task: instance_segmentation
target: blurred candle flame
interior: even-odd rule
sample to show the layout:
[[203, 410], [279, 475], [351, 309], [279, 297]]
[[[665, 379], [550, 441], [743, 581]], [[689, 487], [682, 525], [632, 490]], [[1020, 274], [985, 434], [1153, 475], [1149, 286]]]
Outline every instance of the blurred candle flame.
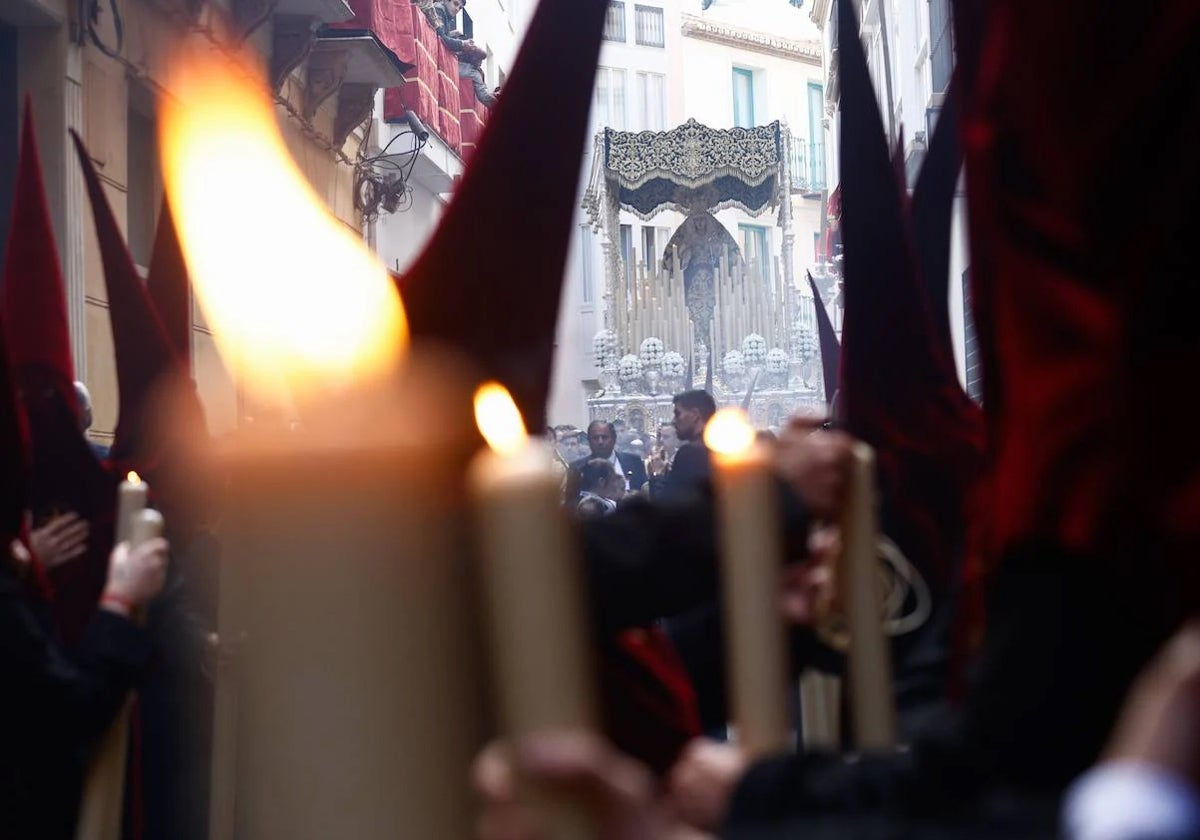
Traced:
[[407, 345], [407, 324], [399, 294], [386, 271], [355, 232], [333, 217], [294, 162], [283, 140], [265, 80], [211, 51], [180, 49], [168, 76], [170, 94], [161, 101], [161, 148], [166, 189], [195, 291], [224, 359], [256, 393], [275, 391], [284, 381], [293, 397], [317, 389], [378, 380], [393, 369]]
[[500, 383], [490, 382], [480, 386], [474, 397], [474, 409], [476, 422], [481, 433], [491, 449], [501, 455], [510, 455], [520, 450], [528, 441], [523, 421], [519, 411], [509, 392]]
[[747, 454], [753, 450], [756, 440], [756, 433], [745, 412], [738, 407], [726, 407], [716, 412], [707, 424], [704, 434], [705, 445], [715, 453], [725, 456], [737, 456]]
[[139, 474], [135, 471], [131, 471], [127, 473], [126, 478], [127, 482], [133, 485], [139, 485], [142, 483]]

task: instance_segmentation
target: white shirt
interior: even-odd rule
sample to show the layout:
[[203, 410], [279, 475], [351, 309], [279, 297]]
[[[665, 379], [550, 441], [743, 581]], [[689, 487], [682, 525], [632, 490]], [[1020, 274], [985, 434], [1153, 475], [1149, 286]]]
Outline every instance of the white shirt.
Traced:
[[1062, 812], [1063, 837], [1067, 840], [1187, 840], [1200, 837], [1200, 793], [1186, 781], [1153, 766], [1130, 761], [1099, 764], [1075, 781], [1065, 796]]

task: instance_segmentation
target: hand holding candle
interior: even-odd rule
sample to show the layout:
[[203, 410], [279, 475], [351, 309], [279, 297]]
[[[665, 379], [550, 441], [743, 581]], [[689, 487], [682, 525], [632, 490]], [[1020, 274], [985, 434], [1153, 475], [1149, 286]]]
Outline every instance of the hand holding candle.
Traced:
[[744, 412], [733, 407], [716, 412], [705, 430], [705, 442], [713, 453], [714, 481], [717, 498], [717, 523], [726, 624], [728, 669], [731, 699], [738, 740], [746, 754], [752, 758], [788, 749], [790, 732], [786, 699], [788, 695], [784, 625], [778, 606], [780, 570], [783, 558], [781, 514], [773, 467], [768, 451], [756, 441], [756, 435]]

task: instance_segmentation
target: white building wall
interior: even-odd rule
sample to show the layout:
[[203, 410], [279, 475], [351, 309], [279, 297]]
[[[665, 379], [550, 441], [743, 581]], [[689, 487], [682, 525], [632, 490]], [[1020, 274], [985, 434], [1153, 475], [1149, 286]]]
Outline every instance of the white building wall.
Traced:
[[[885, 14], [891, 35], [892, 85], [897, 134], [903, 129], [910, 187], [914, 182], [918, 163], [922, 158], [929, 139], [927, 135], [931, 108], [935, 111], [942, 106], [942, 94], [932, 91], [932, 37], [929, 0], [862, 0], [864, 44], [886, 130], [886, 88], [883, 76], [883, 50], [879, 24], [879, 4], [886, 1]], [[951, 252], [948, 285], [951, 333], [958, 370], [965, 384], [965, 314], [961, 279], [969, 267], [966, 202], [961, 190], [954, 204], [951, 226]], [[836, 47], [832, 39], [832, 19], [837, 9], [833, 0], [814, 0], [809, 16], [821, 26], [827, 72]], [[827, 137], [828, 178], [831, 189], [838, 183], [839, 161], [837, 150], [840, 122], [835, 112], [829, 121]], [[827, 89], [837, 90], [836, 81], [827, 79]]]

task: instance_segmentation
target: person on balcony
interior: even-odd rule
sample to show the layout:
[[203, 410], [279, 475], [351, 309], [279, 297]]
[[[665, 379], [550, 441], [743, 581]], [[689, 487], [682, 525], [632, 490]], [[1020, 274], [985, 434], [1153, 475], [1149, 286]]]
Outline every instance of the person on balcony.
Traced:
[[458, 54], [459, 62], [459, 77], [470, 79], [477, 99], [484, 106], [490, 108], [496, 103], [496, 95], [498, 88], [494, 92], [488, 89], [482, 67], [482, 63], [486, 57], [486, 51], [475, 44], [473, 40], [463, 41], [462, 51]]
[[466, 0], [439, 0], [432, 5], [433, 16], [432, 20], [439, 39], [455, 54], [461, 53], [465, 42], [461, 32], [455, 28], [459, 13], [465, 8]]

